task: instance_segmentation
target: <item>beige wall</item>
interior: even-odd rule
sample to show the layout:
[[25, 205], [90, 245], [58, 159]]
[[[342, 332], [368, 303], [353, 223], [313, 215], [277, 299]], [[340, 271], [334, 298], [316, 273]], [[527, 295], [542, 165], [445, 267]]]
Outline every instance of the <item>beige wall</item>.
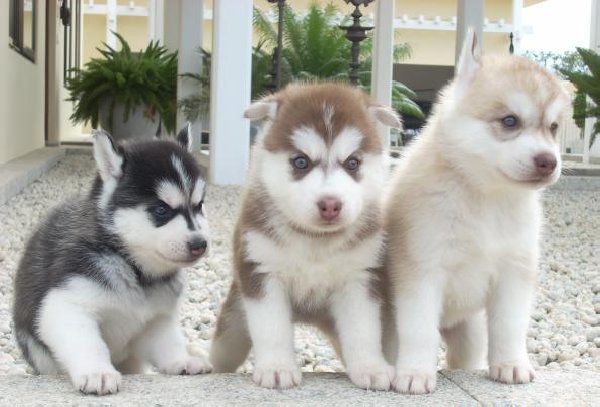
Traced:
[[9, 3], [5, 1], [0, 2], [0, 139], [0, 164], [44, 146], [45, 70], [45, 55], [44, 51], [45, 37], [45, 1], [38, 0], [36, 47], [36, 62], [33, 63], [15, 51], [9, 48], [8, 28], [9, 16]]

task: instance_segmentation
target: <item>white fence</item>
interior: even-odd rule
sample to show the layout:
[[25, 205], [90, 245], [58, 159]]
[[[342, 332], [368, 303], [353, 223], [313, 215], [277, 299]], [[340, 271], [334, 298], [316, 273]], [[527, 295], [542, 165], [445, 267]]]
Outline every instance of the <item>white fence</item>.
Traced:
[[591, 132], [595, 122], [595, 119], [587, 119], [585, 123], [585, 129], [579, 129], [572, 118], [568, 116], [559, 126], [559, 138], [563, 155], [564, 154], [572, 154], [577, 156], [581, 156], [584, 163], [589, 163], [589, 156], [600, 157], [600, 137], [597, 137], [594, 145], [590, 147]]

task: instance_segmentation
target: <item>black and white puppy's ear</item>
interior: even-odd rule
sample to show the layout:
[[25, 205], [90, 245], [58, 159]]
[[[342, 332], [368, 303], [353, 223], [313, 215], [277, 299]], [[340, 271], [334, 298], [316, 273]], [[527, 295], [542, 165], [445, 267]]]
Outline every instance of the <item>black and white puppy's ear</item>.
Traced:
[[118, 149], [113, 139], [106, 131], [95, 129], [92, 132], [94, 138], [93, 151], [98, 170], [103, 181], [106, 182], [112, 179], [119, 179], [122, 175], [122, 168], [124, 161], [123, 155]]
[[455, 70], [455, 80], [457, 91], [462, 95], [474, 78], [476, 73], [481, 66], [481, 48], [474, 29], [470, 27], [465, 37], [460, 57]]
[[191, 128], [191, 122], [188, 121], [179, 132], [177, 136], [177, 142], [185, 149], [189, 152], [193, 151], [192, 150], [192, 137], [193, 139]]
[[379, 122], [386, 126], [393, 128], [402, 128], [402, 122], [400, 117], [396, 111], [392, 108], [387, 106], [377, 105], [372, 105], [368, 108], [370, 114]]
[[278, 105], [278, 101], [272, 94], [251, 104], [244, 112], [244, 117], [253, 121], [267, 119], [274, 120], [277, 113]]

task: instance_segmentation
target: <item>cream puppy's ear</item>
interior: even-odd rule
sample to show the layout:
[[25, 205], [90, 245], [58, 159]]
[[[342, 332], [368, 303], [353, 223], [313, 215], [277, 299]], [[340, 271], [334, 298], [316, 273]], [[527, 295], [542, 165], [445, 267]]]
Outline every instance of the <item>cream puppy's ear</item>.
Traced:
[[462, 94], [474, 78], [476, 73], [481, 66], [481, 51], [479, 43], [474, 30], [470, 27], [465, 38], [460, 58], [456, 67], [455, 74], [455, 80], [457, 91]]
[[400, 117], [395, 110], [390, 107], [378, 105], [373, 105], [369, 106], [369, 112], [376, 120], [385, 125], [394, 128], [402, 128], [402, 122]]
[[122, 167], [124, 160], [122, 153], [118, 149], [111, 136], [106, 131], [95, 129], [92, 132], [94, 138], [93, 149], [93, 153], [97, 166], [98, 170], [103, 181], [106, 182], [112, 179], [119, 179], [122, 175]]
[[253, 121], [267, 119], [271, 120], [275, 119], [277, 113], [278, 103], [277, 99], [272, 95], [270, 95], [257, 101], [252, 104], [246, 109], [244, 113], [244, 117]]

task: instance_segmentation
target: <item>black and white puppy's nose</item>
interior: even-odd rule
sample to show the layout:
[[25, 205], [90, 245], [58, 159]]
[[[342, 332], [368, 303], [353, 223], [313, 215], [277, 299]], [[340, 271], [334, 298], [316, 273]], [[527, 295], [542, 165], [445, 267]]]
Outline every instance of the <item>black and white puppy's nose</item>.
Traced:
[[207, 241], [204, 239], [200, 237], [192, 237], [187, 243], [190, 254], [194, 256], [201, 256], [206, 251], [207, 245]]

